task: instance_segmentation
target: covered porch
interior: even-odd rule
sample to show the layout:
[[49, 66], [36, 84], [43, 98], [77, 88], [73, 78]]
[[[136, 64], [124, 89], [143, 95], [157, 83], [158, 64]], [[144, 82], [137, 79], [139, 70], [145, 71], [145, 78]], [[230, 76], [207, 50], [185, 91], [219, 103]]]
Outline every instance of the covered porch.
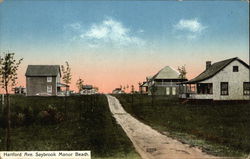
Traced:
[[213, 99], [213, 83], [198, 83], [200, 82], [194, 83], [188, 81], [186, 82], [180, 83], [179, 86], [180, 93], [179, 96], [180, 98], [193, 99]]
[[69, 95], [69, 85], [61, 83], [57, 83], [57, 96], [62, 96]]

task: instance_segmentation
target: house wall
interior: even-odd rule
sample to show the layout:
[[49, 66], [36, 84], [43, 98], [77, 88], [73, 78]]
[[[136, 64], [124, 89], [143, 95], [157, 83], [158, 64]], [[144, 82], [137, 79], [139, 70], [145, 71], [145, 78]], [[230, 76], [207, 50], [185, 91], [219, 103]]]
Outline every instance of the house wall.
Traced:
[[[242, 65], [239, 61], [235, 60], [214, 76], [211, 78], [201, 82], [199, 83], [213, 83], [213, 99], [216, 100], [249, 100], [250, 98], [250, 96], [248, 95], [243, 95], [243, 82], [249, 82], [249, 70], [246, 66]], [[229, 95], [221, 95], [221, 88], [220, 83], [223, 82], [228, 82], [228, 89]], [[239, 72], [233, 72], [233, 66], [238, 66], [239, 68]], [[208, 95], [206, 96], [211, 96], [209, 95]]]
[[56, 78], [56, 83], [60, 83], [61, 82], [60, 79], [61, 77], [59, 72]]
[[[167, 87], [169, 87], [169, 92], [170, 94], [168, 95], [173, 96], [172, 92], [173, 87], [175, 87], [176, 94], [174, 96], [178, 96], [179, 92], [179, 86], [173, 83], [173, 85], [160, 86], [156, 86], [155, 96], [156, 95], [167, 95]], [[150, 87], [148, 90], [148, 94], [151, 95], [152, 95], [152, 92], [150, 91]]]
[[211, 94], [190, 94], [189, 97], [191, 99], [213, 99], [213, 95]]
[[26, 77], [26, 84], [27, 92], [27, 96], [36, 96], [37, 94], [42, 95], [48, 95], [47, 91], [47, 87], [48, 85], [52, 85], [52, 94], [50, 95], [56, 95], [57, 90], [55, 89], [57, 89], [56, 86], [57, 88], [56, 79], [57, 81], [56, 77], [52, 77], [52, 82], [47, 82], [47, 77]]

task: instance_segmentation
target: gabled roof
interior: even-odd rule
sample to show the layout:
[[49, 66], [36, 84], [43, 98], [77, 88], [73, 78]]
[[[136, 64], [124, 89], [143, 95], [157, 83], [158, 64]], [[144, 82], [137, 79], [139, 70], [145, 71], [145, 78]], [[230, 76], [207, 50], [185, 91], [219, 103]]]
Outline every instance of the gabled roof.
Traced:
[[241, 60], [237, 57], [233, 58], [231, 58], [226, 60], [220, 61], [213, 64], [207, 69], [204, 71], [199, 75], [193, 79], [190, 80], [186, 82], [182, 82], [185, 83], [194, 83], [198, 82], [203, 81], [212, 77], [215, 75], [228, 65], [232, 62], [236, 60], [243, 64], [245, 66], [249, 69], [249, 65], [245, 63], [245, 62]]
[[57, 76], [59, 73], [61, 77], [60, 66], [61, 65], [28, 65], [25, 75], [26, 76], [40, 76], [38, 77], [45, 76]]
[[160, 79], [180, 79], [180, 73], [172, 68], [173, 67], [167, 66], [166, 66], [162, 69], [156, 74], [151, 78], [151, 80]]
[[115, 88], [113, 91], [119, 90], [118, 91], [123, 89], [121, 88]]
[[148, 82], [145, 82], [141, 83], [140, 87], [147, 87], [148, 86]]
[[57, 83], [57, 87], [69, 87], [69, 85], [62, 83]]
[[150, 81], [151, 80], [153, 76], [147, 76], [146, 79], [146, 81]]
[[82, 88], [85, 89], [93, 89], [93, 86], [91, 85], [83, 85]]

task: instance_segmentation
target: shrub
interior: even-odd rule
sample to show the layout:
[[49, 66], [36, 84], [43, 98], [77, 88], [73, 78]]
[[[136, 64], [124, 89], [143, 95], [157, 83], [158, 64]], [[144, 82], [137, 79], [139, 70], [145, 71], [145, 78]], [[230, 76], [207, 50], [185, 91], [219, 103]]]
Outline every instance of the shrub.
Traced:
[[50, 104], [46, 110], [44, 110], [40, 111], [37, 116], [37, 119], [39, 123], [43, 125], [46, 124], [55, 124], [63, 121], [64, 119], [64, 114], [61, 112], [57, 111], [57, 108], [51, 105]]
[[14, 127], [19, 126], [23, 126], [24, 124], [25, 118], [25, 114], [18, 112], [20, 113], [12, 113], [11, 116], [11, 120], [12, 118], [11, 122], [11, 126]]
[[24, 108], [23, 114], [24, 113], [25, 114], [25, 118], [24, 123], [26, 126], [33, 124], [33, 123], [35, 120], [33, 111], [32, 107], [29, 106], [29, 107]]
[[40, 111], [37, 116], [37, 119], [39, 123], [43, 125], [46, 124], [50, 123], [51, 121], [51, 115], [47, 112], [49, 111]]

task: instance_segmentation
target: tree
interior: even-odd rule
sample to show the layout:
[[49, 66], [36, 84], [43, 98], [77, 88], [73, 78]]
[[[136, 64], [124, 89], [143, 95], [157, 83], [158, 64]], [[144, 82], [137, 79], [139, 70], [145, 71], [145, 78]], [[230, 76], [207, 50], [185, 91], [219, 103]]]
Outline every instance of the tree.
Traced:
[[134, 89], [134, 85], [131, 85], [131, 90], [132, 102], [132, 106], [133, 108], [134, 98], [134, 96], [133, 98], [135, 90]]
[[96, 87], [93, 87], [96, 91], [98, 94], [99, 88], [95, 86]]
[[154, 100], [155, 94], [157, 90], [157, 86], [154, 84], [153, 84], [149, 87], [151, 94], [151, 105], [154, 106]]
[[138, 82], [139, 88], [139, 93], [142, 94], [142, 90], [141, 85], [143, 84], [140, 82]]
[[180, 74], [179, 77], [182, 79], [186, 79], [186, 76], [187, 72], [185, 66], [186, 65], [179, 67], [178, 65], [178, 70]]
[[[66, 66], [64, 66], [62, 65], [61, 67], [63, 75], [62, 78], [63, 82], [67, 85], [69, 85], [71, 82], [72, 77], [71, 73], [71, 69], [68, 62], [67, 61], [65, 62]], [[65, 88], [68, 89], [68, 87]]]
[[6, 116], [7, 120], [6, 137], [6, 148], [8, 152], [10, 149], [10, 142], [11, 144], [10, 133], [11, 121], [10, 116], [11, 112], [10, 109], [10, 105], [9, 90], [13, 88], [16, 84], [17, 76], [17, 71], [21, 62], [23, 59], [16, 60], [14, 57], [15, 54], [13, 53], [4, 53], [4, 57], [0, 56], [0, 84], [3, 89], [4, 89], [6, 96], [6, 101], [5, 110], [7, 111]]
[[125, 93], [126, 91], [126, 87], [124, 85], [123, 89]]
[[134, 89], [134, 85], [131, 85], [131, 93], [134, 94], [135, 90]]
[[76, 83], [77, 89], [78, 87], [79, 92], [80, 94], [80, 92], [83, 88], [82, 89], [83, 85], [84, 80], [83, 80], [80, 78], [79, 78]]
[[[62, 72], [63, 74], [62, 79], [65, 84], [69, 86], [69, 85], [71, 82], [72, 75], [71, 74], [71, 69], [68, 62], [67, 61], [65, 62], [66, 66], [61, 65]], [[64, 101], [65, 113], [65, 117], [67, 120], [67, 100], [66, 96], [68, 95], [69, 87], [66, 87], [66, 93], [64, 97]]]

